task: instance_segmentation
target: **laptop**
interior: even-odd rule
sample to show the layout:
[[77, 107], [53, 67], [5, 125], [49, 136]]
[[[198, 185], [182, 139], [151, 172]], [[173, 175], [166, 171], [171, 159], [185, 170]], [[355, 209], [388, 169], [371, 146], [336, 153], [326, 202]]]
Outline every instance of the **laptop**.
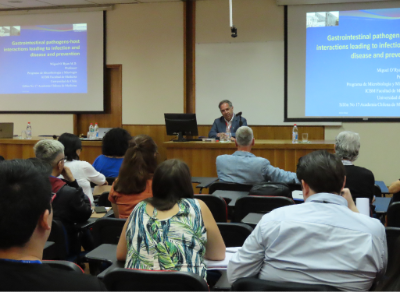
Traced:
[[0, 123], [0, 138], [13, 138], [13, 133], [14, 133], [13, 129], [14, 127], [14, 123]]
[[113, 128], [99, 128], [98, 131], [98, 135], [97, 139], [103, 139], [103, 138], [108, 131], [112, 129]]

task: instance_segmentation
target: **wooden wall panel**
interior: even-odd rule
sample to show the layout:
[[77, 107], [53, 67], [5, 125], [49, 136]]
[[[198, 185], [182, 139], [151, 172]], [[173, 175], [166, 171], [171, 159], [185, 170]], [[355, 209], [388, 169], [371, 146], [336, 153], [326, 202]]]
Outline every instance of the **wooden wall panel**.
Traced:
[[[216, 157], [223, 154], [232, 154], [236, 149], [234, 143], [213, 143], [193, 142], [185, 143], [166, 143], [165, 146], [167, 149], [167, 157], [181, 159], [189, 165], [192, 176], [217, 177], [216, 166]], [[252, 153], [259, 157], [263, 157], [269, 160], [272, 165], [288, 171], [296, 172], [297, 160], [302, 156], [316, 150], [324, 149], [332, 153], [334, 152], [334, 146], [333, 141], [329, 142], [323, 141], [318, 141], [308, 144], [293, 144], [289, 141], [275, 140], [261, 140], [252, 148]]]
[[166, 156], [166, 152], [163, 143], [169, 141], [175, 137], [173, 136], [167, 136], [166, 134], [166, 130], [165, 125], [123, 125], [122, 128], [123, 128], [129, 132], [132, 136], [143, 134], [151, 136], [155, 142], [158, 146], [158, 153], [159, 151], [158, 159], [158, 163], [160, 163], [165, 160], [167, 159]]
[[[167, 136], [165, 125], [123, 125], [122, 127], [133, 135], [145, 134], [151, 136], [159, 147], [159, 157], [158, 161], [161, 162], [167, 159], [166, 152], [163, 143], [175, 139], [175, 136]], [[290, 139], [292, 127], [280, 126], [256, 126], [252, 127], [256, 139], [272, 139], [276, 140], [283, 139]], [[300, 136], [302, 132], [308, 132], [310, 140], [324, 140], [324, 127], [299, 127]], [[211, 124], [210, 126], [198, 126], [199, 136], [208, 136], [208, 133], [211, 128]], [[278, 160], [283, 156], [279, 155], [275, 156], [273, 154], [272, 157], [277, 157]]]
[[114, 127], [122, 127], [122, 65], [107, 65], [105, 72], [105, 83], [104, 102], [105, 112], [100, 114], [76, 114], [74, 117], [74, 130], [76, 135], [87, 134], [90, 123], [98, 123], [99, 127], [105, 128]]
[[[255, 139], [271, 139], [284, 140], [291, 139], [292, 131], [293, 126], [250, 126], [253, 131]], [[299, 139], [301, 139], [301, 133], [309, 133], [309, 140], [324, 140], [324, 126], [299, 126]], [[199, 136], [207, 136], [212, 126], [198, 125]]]

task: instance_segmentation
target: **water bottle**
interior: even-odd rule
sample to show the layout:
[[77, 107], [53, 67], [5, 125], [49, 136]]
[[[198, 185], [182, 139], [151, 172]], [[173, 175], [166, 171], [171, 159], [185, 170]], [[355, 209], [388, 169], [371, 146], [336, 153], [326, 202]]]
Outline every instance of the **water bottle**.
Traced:
[[94, 130], [94, 138], [97, 139], [98, 137], [99, 128], [97, 123], [95, 123]]
[[26, 129], [26, 139], [32, 139], [32, 128], [30, 122], [28, 122]]
[[88, 139], [94, 139], [94, 128], [92, 123], [90, 123], [88, 135]]
[[298, 143], [298, 129], [296, 124], [295, 123], [292, 131], [292, 143]]
[[230, 132], [231, 127], [227, 127], [226, 130], [226, 140], [229, 141], [230, 141], [231, 135], [231, 130]]

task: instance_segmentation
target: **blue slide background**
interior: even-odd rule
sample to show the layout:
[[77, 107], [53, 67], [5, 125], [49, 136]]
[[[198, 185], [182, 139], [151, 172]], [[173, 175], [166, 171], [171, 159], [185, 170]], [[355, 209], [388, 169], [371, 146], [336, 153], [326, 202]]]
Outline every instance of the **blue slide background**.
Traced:
[[[87, 93], [87, 31], [79, 32], [75, 32], [71, 30], [64, 31], [60, 30], [53, 30], [40, 29], [40, 27], [23, 27], [22, 25], [20, 36], [10, 36], [0, 37], [0, 94], [20, 94], [25, 93], [29, 94], [62, 93]], [[28, 75], [27, 71], [38, 72], [43, 72], [56, 71], [73, 71], [77, 72], [77, 79], [43, 79], [41, 75]], [[28, 47], [80, 46], [80, 50], [53, 50], [47, 51], [5, 52], [4, 48]], [[13, 41], [19, 42], [30, 41], [75, 40], [80, 40], [80, 44], [70, 44], [32, 45], [12, 45]], [[75, 84], [78, 87], [57, 87], [43, 88], [35, 87], [35, 85], [44, 85], [53, 84], [50, 80], [76, 80], [76, 83], [54, 83], [58, 85]], [[30, 53], [40, 54], [55, 53], [60, 53], [79, 52], [81, 56], [63, 56], [55, 57], [51, 56], [39, 57], [30, 57]], [[49, 64], [52, 63], [58, 63], [63, 62], [68, 63], [75, 62], [77, 69], [73, 70], [66, 70], [64, 66], [53, 66]], [[66, 26], [70, 26], [72, 30], [72, 25], [56, 25], [53, 27]], [[22, 85], [31, 85], [34, 87], [24, 88]], [[45, 26], [46, 29], [53, 26]], [[72, 75], [70, 74], [61, 74], [64, 75]]]
[[[378, 73], [377, 68], [400, 68], [400, 58], [379, 59], [352, 59], [350, 54], [400, 53], [400, 49], [387, 49], [380, 48], [372, 49], [372, 44], [400, 42], [400, 39], [356, 40], [348, 40], [328, 41], [326, 36], [369, 34], [378, 34], [382, 33], [389, 34], [400, 32], [400, 19], [396, 18], [348, 16], [349, 12], [345, 17], [341, 11], [339, 17], [339, 26], [321, 27], [307, 27], [306, 54], [306, 116], [320, 116], [339, 117], [354, 116], [371, 117], [400, 116], [400, 93], [396, 93], [400, 86], [394, 84], [400, 80], [396, 78], [400, 73]], [[370, 44], [371, 49], [353, 49], [330, 51], [316, 50], [317, 45], [349, 45], [350, 43], [354, 45], [365, 44]], [[372, 86], [350, 87], [346, 85], [348, 83], [389, 82], [395, 85], [390, 87], [378, 86]], [[375, 89], [387, 89], [394, 90], [394, 93], [366, 93], [366, 91]], [[397, 96], [399, 100], [379, 100], [377, 96]], [[348, 103], [358, 104], [358, 106], [340, 106], [340, 103]], [[359, 106], [362, 104], [372, 103], [378, 106]], [[366, 11], [354, 11], [356, 16], [358, 12], [368, 12]], [[400, 9], [391, 9], [396, 13]], [[386, 107], [382, 104], [392, 104]]]

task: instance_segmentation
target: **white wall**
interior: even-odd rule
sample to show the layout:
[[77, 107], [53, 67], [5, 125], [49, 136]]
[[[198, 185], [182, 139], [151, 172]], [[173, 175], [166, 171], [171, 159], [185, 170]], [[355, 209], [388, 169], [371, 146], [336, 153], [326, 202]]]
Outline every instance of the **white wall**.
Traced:
[[122, 88], [122, 124], [164, 124], [164, 113], [182, 113], [184, 109], [184, 53], [183, 39], [184, 35], [183, 26], [183, 2], [168, 2], [166, 3], [124, 4], [116, 5], [115, 10], [107, 12], [107, 64], [122, 64], [123, 75]]
[[355, 163], [355, 165], [365, 167], [369, 169], [374, 173], [375, 179], [385, 181], [386, 185], [390, 185], [394, 181], [400, 178], [400, 165], [397, 160], [396, 151], [400, 144], [396, 133], [400, 132], [400, 123], [343, 123], [342, 127], [325, 127], [325, 140], [334, 140], [337, 134], [346, 130], [353, 131], [359, 133], [361, 138], [361, 145], [359, 158]]
[[[236, 112], [242, 111], [249, 125], [294, 125], [284, 121], [284, 7], [276, 5], [274, 0], [233, 0], [233, 23], [238, 29], [238, 38], [232, 38], [229, 23], [229, 2], [225, 0], [196, 1], [196, 111], [198, 124], [211, 124], [214, 119], [220, 115], [217, 105], [222, 99], [228, 99], [232, 101]], [[332, 125], [341, 123], [315, 122], [302, 122], [297, 125]]]
[[25, 129], [28, 122], [31, 122], [32, 128], [32, 136], [45, 135], [59, 135], [65, 132], [73, 132], [73, 114], [59, 114], [55, 115], [51, 114], [43, 115], [45, 114], [0, 114], [0, 122], [14, 122], [14, 135], [21, 135], [21, 131]]

